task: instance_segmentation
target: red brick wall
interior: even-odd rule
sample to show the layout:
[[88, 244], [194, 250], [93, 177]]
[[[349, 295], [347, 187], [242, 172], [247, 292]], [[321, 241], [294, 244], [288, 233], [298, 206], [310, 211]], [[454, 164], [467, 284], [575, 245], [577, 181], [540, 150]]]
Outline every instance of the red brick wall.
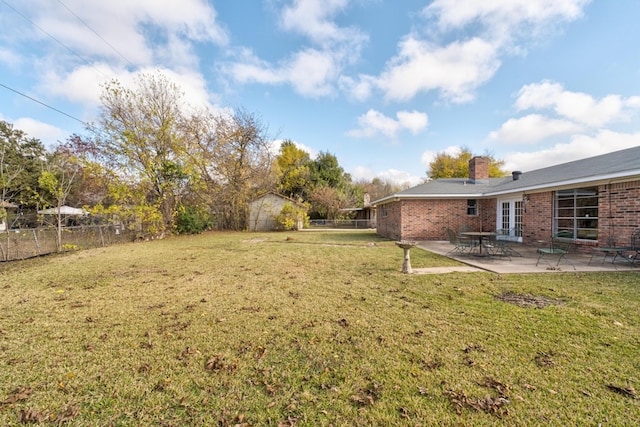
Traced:
[[376, 223], [377, 234], [395, 240], [401, 240], [401, 201], [397, 201], [381, 205], [377, 207], [377, 225]]
[[552, 230], [553, 192], [527, 194], [524, 199], [525, 209], [523, 216], [523, 243], [528, 244], [534, 244], [538, 241], [548, 241], [553, 232]]
[[629, 182], [603, 185], [599, 187], [599, 200], [598, 225], [599, 229], [598, 238], [598, 245], [607, 247], [609, 238], [613, 239], [617, 245], [629, 245], [632, 232], [637, 228], [640, 228], [640, 181]]
[[382, 216], [382, 205], [379, 209], [377, 228], [378, 234], [392, 239], [401, 240], [448, 240], [446, 229], [450, 228], [457, 231], [464, 224], [474, 230], [480, 230], [481, 226], [480, 221], [482, 217], [482, 230], [493, 230], [495, 226], [495, 200], [479, 201], [480, 215], [467, 215], [467, 199], [424, 199], [422, 200], [404, 200], [385, 204], [387, 217]]
[[[607, 246], [610, 236], [618, 245], [629, 245], [631, 234], [636, 228], [640, 228], [640, 180], [622, 183], [610, 184], [599, 186], [598, 229], [598, 246]], [[523, 243], [533, 244], [540, 240], [547, 241], [553, 232], [552, 226], [553, 216], [553, 192], [545, 192], [546, 193], [529, 194], [523, 219]], [[594, 246], [596, 242], [580, 241], [577, 243], [587, 247]]]
[[[479, 200], [479, 216], [467, 216], [467, 199], [430, 199], [428, 200], [403, 200], [386, 204], [387, 217], [382, 215], [382, 206], [378, 208], [377, 231], [379, 235], [398, 240], [447, 240], [446, 229], [458, 230], [461, 226], [466, 225], [478, 231], [482, 220], [482, 230], [494, 230], [496, 226], [496, 199]], [[599, 187], [599, 197], [598, 246], [606, 246], [608, 238], [613, 235], [618, 245], [628, 245], [631, 234], [636, 228], [640, 228], [640, 181], [603, 185]], [[553, 232], [553, 202], [554, 192], [549, 192], [527, 194], [525, 198], [525, 209], [523, 219], [523, 243], [536, 245], [539, 241], [548, 241]], [[587, 249], [596, 242], [578, 242]]]

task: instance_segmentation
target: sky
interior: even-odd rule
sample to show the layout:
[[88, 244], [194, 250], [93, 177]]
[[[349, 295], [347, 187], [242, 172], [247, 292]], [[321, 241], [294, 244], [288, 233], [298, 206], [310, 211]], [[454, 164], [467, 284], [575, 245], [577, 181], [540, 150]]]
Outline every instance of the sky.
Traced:
[[276, 148], [280, 140], [291, 140], [314, 156], [323, 151], [333, 154], [354, 180], [379, 178], [402, 185], [417, 185], [427, 177], [429, 163], [437, 153], [456, 154], [463, 147], [504, 161], [504, 171], [526, 171], [640, 145], [640, 3], [636, 0], [180, 0], [0, 0], [0, 117], [51, 148], [73, 134], [88, 135], [84, 124], [97, 121], [103, 84], [114, 79], [131, 88], [138, 74], [160, 72], [180, 86], [189, 105], [217, 110], [241, 108], [262, 120]]

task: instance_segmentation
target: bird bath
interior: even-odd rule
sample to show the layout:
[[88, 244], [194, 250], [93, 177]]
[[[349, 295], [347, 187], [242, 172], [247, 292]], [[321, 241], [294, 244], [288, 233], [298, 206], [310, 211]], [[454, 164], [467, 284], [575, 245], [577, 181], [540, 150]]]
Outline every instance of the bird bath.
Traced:
[[410, 274], [412, 273], [412, 269], [410, 261], [410, 249], [417, 246], [417, 242], [413, 241], [399, 241], [395, 243], [399, 247], [403, 249], [404, 253], [404, 260], [402, 270], [403, 273]]

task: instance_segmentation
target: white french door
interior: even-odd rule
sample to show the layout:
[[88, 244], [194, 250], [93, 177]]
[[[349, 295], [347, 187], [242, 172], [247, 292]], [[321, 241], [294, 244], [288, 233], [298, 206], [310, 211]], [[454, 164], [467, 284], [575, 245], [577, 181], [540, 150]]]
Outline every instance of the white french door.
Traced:
[[524, 206], [522, 198], [517, 198], [515, 199], [499, 199], [497, 203], [497, 220], [496, 229], [500, 230], [504, 230], [505, 234], [508, 230], [508, 236], [515, 241], [522, 242], [522, 226]]

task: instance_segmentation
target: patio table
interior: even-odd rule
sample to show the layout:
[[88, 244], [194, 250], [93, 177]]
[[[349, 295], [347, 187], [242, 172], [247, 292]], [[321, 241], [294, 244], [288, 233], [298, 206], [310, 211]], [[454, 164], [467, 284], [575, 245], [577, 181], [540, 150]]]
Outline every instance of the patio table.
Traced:
[[469, 236], [467, 237], [477, 238], [479, 243], [479, 251], [478, 256], [486, 256], [486, 254], [483, 254], [483, 238], [486, 237], [490, 236], [495, 235], [495, 232], [487, 231], [467, 231], [463, 232], [460, 232], [460, 235]]

